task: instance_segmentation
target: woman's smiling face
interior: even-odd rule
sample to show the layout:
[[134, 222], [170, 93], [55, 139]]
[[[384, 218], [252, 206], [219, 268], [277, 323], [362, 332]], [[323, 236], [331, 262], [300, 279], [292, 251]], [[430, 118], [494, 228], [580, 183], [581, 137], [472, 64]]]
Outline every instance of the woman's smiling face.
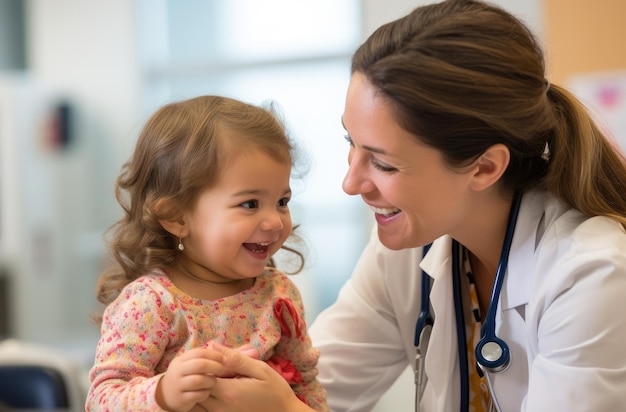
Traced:
[[424, 245], [445, 234], [452, 234], [464, 219], [464, 202], [468, 193], [471, 174], [454, 170], [446, 164], [440, 152], [422, 143], [413, 135], [402, 128], [393, 115], [393, 107], [361, 73], [357, 72], [352, 77], [347, 93], [343, 121], [350, 147], [348, 159], [349, 168], [343, 182], [343, 190], [350, 195], [359, 195], [373, 209], [378, 225], [378, 235], [384, 245], [394, 250]]

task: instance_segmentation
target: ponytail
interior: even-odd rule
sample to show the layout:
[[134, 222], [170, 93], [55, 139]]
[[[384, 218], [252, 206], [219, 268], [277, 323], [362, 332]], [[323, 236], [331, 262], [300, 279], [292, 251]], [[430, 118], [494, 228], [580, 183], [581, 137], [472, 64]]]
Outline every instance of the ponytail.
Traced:
[[556, 85], [551, 85], [548, 94], [555, 110], [556, 124], [552, 139], [549, 143], [550, 166], [545, 181], [547, 189], [572, 207], [590, 216], [606, 216], [616, 219], [626, 228], [626, 159], [623, 153], [606, 138], [596, 125], [586, 109], [570, 92]]
[[401, 126], [418, 138], [420, 142], [438, 150], [452, 167], [464, 167], [494, 144], [505, 144], [511, 152], [510, 162], [499, 183], [502, 189], [508, 191], [548, 190], [572, 207], [590, 216], [606, 216], [614, 218], [626, 227], [626, 161], [623, 154], [603, 135], [584, 106], [570, 93], [561, 87], [547, 83], [545, 76], [545, 62], [540, 44], [522, 22], [500, 7], [481, 1], [460, 0], [440, 2], [417, 8], [411, 13], [376, 30], [353, 55], [351, 71], [363, 73], [372, 85], [394, 105], [394, 115]]

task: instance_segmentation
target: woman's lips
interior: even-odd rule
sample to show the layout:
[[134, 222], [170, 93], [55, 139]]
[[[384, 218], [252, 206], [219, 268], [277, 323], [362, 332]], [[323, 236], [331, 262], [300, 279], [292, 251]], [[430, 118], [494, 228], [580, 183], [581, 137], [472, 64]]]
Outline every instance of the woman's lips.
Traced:
[[382, 215], [383, 217], [388, 218], [393, 216], [401, 212], [401, 210], [396, 208], [380, 208], [372, 206], [369, 206], [371, 210], [378, 215]]

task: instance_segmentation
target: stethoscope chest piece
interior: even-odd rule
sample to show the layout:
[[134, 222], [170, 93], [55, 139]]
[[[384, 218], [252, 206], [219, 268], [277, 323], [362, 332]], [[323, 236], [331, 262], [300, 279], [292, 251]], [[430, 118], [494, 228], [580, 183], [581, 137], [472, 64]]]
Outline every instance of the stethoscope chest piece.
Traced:
[[502, 347], [495, 342], [487, 342], [481, 349], [481, 353], [484, 358], [488, 361], [494, 362], [499, 360], [502, 356], [503, 350], [502, 352]]
[[475, 350], [476, 360], [482, 370], [488, 373], [494, 373], [501, 372], [507, 369], [510, 363], [510, 355], [508, 345], [500, 339], [494, 336], [489, 339], [482, 339], [477, 345]]

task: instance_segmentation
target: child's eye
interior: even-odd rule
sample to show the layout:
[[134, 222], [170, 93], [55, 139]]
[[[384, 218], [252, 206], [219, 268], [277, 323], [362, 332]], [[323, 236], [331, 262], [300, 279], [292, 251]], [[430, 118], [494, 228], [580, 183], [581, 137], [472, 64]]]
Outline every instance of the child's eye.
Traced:
[[250, 200], [240, 204], [242, 207], [250, 209], [257, 208], [258, 208], [258, 201], [256, 200]]
[[278, 205], [279, 207], [283, 207], [287, 206], [291, 199], [288, 197], [286, 197], [279, 200]]
[[345, 134], [344, 136], [344, 140], [345, 138], [346, 142], [348, 142], [350, 146], [353, 146], [353, 143], [351, 137], [347, 134]]

